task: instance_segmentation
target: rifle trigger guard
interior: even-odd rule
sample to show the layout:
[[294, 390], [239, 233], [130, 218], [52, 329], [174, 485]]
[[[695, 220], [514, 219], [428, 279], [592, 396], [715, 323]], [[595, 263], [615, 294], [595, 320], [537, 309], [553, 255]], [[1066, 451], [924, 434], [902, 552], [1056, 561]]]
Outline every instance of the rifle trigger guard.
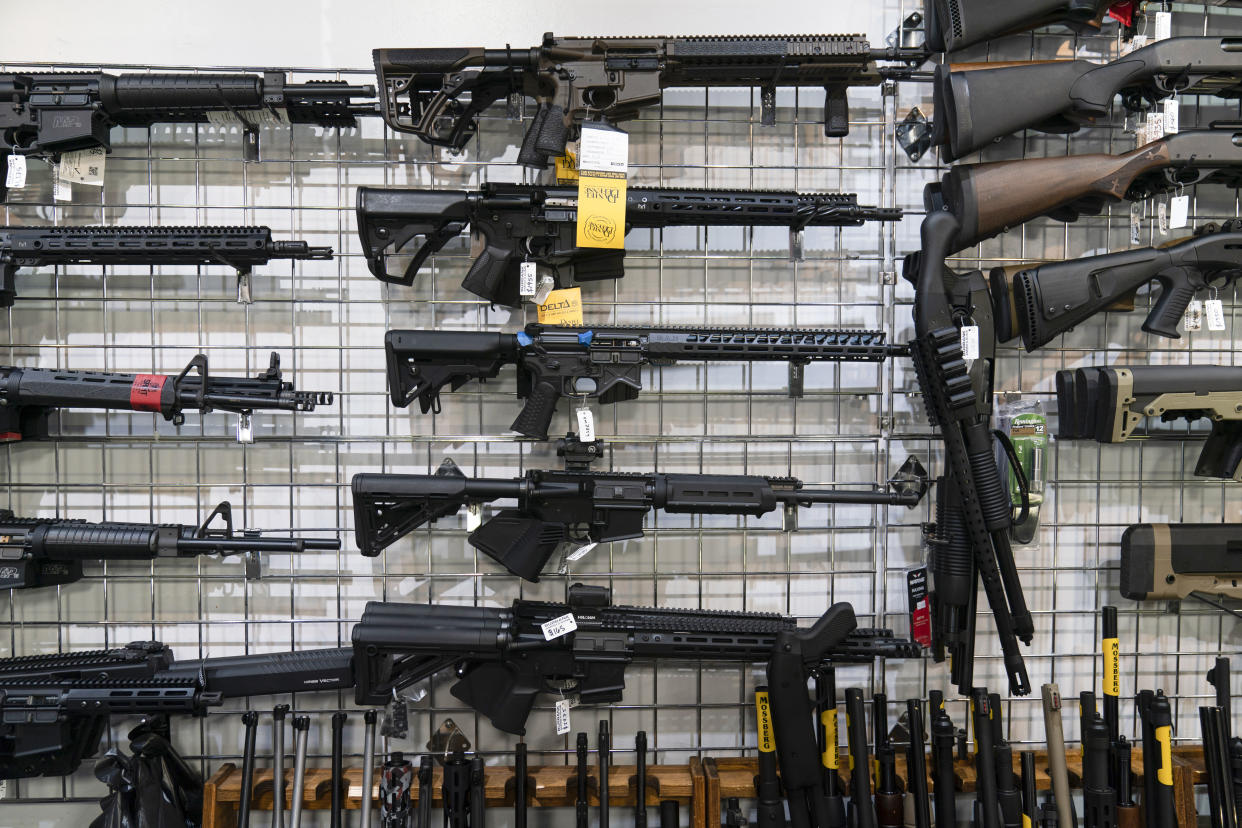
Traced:
[[206, 389], [209, 378], [208, 361], [206, 355], [201, 353], [194, 356], [174, 380], [174, 405], [173, 412], [166, 418], [173, 421], [175, 425], [181, 425], [184, 421], [184, 416], [180, 410], [179, 402], [182, 383], [192, 369], [196, 371], [201, 379], [200, 385], [195, 394], [196, 407], [205, 413], [207, 409], [205, 403]]

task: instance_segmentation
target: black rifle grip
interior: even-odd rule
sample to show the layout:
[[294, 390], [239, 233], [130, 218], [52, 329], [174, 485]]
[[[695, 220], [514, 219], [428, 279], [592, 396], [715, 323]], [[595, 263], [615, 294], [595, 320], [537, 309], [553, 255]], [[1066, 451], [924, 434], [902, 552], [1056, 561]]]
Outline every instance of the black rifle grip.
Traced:
[[491, 244], [489, 239], [482, 253], [475, 259], [461, 284], [466, 290], [491, 302], [516, 308], [520, 303], [519, 286], [515, 278], [510, 278], [513, 268], [515, 251]]
[[1180, 337], [1177, 328], [1182, 319], [1189, 302], [1194, 298], [1196, 290], [1187, 276], [1185, 268], [1179, 268], [1171, 273], [1173, 280], [1164, 285], [1152, 311], [1142, 325], [1142, 329], [1147, 332], [1175, 339]]
[[1205, 443], [1194, 472], [1195, 476], [1237, 480], [1242, 478], [1242, 421], [1219, 421], [1214, 423], [1208, 438]]
[[562, 156], [565, 152], [567, 139], [567, 130], [565, 122], [565, 113], [563, 107], [552, 104], [545, 107], [547, 114], [539, 126], [535, 139], [535, 150], [546, 157]]
[[525, 405], [511, 426], [512, 430], [524, 436], [547, 441], [549, 429], [560, 397], [559, 389], [552, 382], [545, 380], [538, 380], [533, 383]]
[[847, 94], [847, 84], [833, 84], [825, 86], [824, 123], [824, 133], [826, 137], [843, 137], [849, 134], [849, 108]]
[[539, 103], [530, 125], [525, 134], [517, 158], [517, 163], [526, 166], [541, 169], [546, 169], [549, 162], [548, 154], [541, 151], [539, 147], [542, 133], [550, 117], [552, 106]]

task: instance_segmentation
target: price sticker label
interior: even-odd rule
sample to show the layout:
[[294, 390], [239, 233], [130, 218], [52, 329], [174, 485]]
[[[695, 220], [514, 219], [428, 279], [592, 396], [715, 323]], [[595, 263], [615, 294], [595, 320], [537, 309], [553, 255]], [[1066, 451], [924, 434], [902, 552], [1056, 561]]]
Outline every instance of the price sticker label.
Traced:
[[583, 442], [592, 442], [596, 439], [594, 427], [593, 415], [589, 407], [584, 406], [576, 409], [576, 416], [579, 434], [579, 439]]
[[104, 173], [106, 158], [106, 151], [101, 147], [66, 152], [61, 155], [58, 167], [58, 176], [60, 180], [69, 182], [102, 187], [104, 182]]
[[479, 503], [470, 503], [467, 505], [466, 518], [466, 527], [467, 531], [472, 532], [480, 527], [482, 520], [482, 505]]
[[72, 201], [72, 185], [57, 175], [53, 175], [53, 201], [64, 202]]
[[961, 349], [963, 353], [963, 357], [968, 360], [978, 359], [980, 347], [979, 327], [976, 325], [969, 325], [961, 327]]
[[1201, 301], [1197, 299], [1192, 299], [1187, 305], [1184, 315], [1183, 324], [1184, 330], [1191, 332], [1202, 330], [1203, 318], [1203, 306]]
[[1161, 234], [1167, 234], [1169, 230], [1169, 224], [1168, 205], [1162, 200], [1157, 203], [1157, 225], [1158, 229]]
[[1154, 15], [1154, 28], [1153, 41], [1157, 41], [1171, 37], [1172, 13], [1161, 10]]
[[551, 276], [545, 274], [539, 278], [538, 285], [533, 297], [532, 302], [537, 305], [542, 305], [546, 303], [548, 297], [555, 289], [555, 279]]
[[596, 542], [589, 542], [575, 549], [566, 556], [565, 560], [568, 562], [576, 561], [584, 557], [598, 545]]
[[537, 267], [535, 263], [530, 261], [522, 261], [519, 267], [519, 292], [522, 297], [535, 297], [537, 289]]
[[27, 158], [23, 155], [18, 155], [14, 154], [7, 157], [7, 169], [5, 179], [5, 187], [9, 189], [20, 189], [25, 187], [27, 172]]
[[585, 123], [581, 130], [577, 166], [580, 176], [583, 171], [601, 171], [626, 175], [628, 171], [628, 133], [598, 124]]
[[1142, 202], [1133, 202], [1130, 206], [1130, 243], [1135, 246], [1140, 245], [1141, 243], [1142, 219], [1144, 210]]
[[1179, 130], [1180, 117], [1179, 104], [1176, 98], [1170, 98], [1162, 102], [1164, 134], [1167, 135], [1177, 134]]
[[576, 630], [577, 626], [576, 621], [572, 613], [567, 613], [563, 615], [543, 623], [541, 628], [546, 640], [551, 641]]
[[571, 728], [570, 719], [570, 711], [571, 705], [569, 700], [563, 698], [555, 702], [555, 709], [554, 713], [556, 732], [557, 735], [564, 735], [570, 732]]
[[1203, 304], [1207, 322], [1207, 327], [1209, 331], [1224, 331], [1226, 327], [1222, 300], [1218, 299], [1209, 299]]
[[1181, 195], [1172, 198], [1170, 204], [1169, 227], [1174, 229], [1186, 227], [1188, 223], [1189, 196], [1185, 195]]

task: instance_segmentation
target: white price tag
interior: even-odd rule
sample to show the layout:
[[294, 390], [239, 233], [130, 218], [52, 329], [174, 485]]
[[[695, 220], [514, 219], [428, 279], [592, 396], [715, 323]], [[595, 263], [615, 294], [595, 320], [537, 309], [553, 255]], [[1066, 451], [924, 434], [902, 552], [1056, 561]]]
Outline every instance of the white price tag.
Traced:
[[576, 417], [578, 426], [579, 438], [582, 442], [588, 443], [592, 442], [596, 439], [595, 435], [593, 417], [591, 410], [588, 407], [584, 406], [576, 409]]
[[27, 158], [23, 155], [18, 155], [14, 154], [7, 157], [7, 170], [5, 180], [5, 187], [8, 189], [20, 189], [25, 187], [27, 172]]
[[1176, 98], [1170, 98], [1162, 102], [1163, 111], [1164, 135], [1170, 135], [1178, 133], [1180, 118], [1179, 104]]
[[585, 123], [581, 130], [578, 164], [579, 170], [611, 172], [624, 174], [628, 172], [628, 134], [619, 130]]
[[980, 347], [979, 328], [977, 325], [968, 325], [961, 328], [961, 348], [965, 359], [969, 360], [978, 359]]
[[1171, 198], [1169, 221], [1169, 227], [1174, 229], [1188, 226], [1189, 195], [1181, 195]]
[[520, 262], [519, 274], [520, 278], [519, 285], [519, 295], [525, 297], [533, 297], [536, 293], [537, 271], [537, 267], [534, 262], [526, 261]]
[[73, 183], [78, 183], [93, 186], [103, 186], [106, 152], [102, 147], [87, 149], [62, 153], [58, 167], [58, 176], [60, 180]]
[[63, 201], [65, 202], [72, 201], [72, 186], [69, 182], [62, 179], [57, 175], [53, 175], [53, 197], [54, 201]]
[[553, 277], [549, 275], [545, 275], [539, 278], [537, 287], [533, 295], [532, 302], [536, 305], [543, 305], [546, 301], [551, 292], [555, 289], [555, 281]]
[[1143, 210], [1143, 202], [1133, 202], [1130, 206], [1130, 243], [1135, 246], [1141, 245], [1141, 238]]
[[1172, 16], [1170, 12], [1160, 11], [1155, 14], [1153, 41], [1171, 38], [1171, 30]]
[[562, 698], [555, 702], [555, 726], [557, 735], [564, 735], [570, 732], [571, 727], [570, 720], [570, 700]]
[[1167, 234], [1169, 229], [1168, 210], [1168, 206], [1164, 200], [1160, 200], [1157, 205], [1157, 223], [1158, 229], [1161, 234]]
[[575, 549], [566, 556], [565, 560], [568, 562], [576, 561], [584, 557], [598, 545], [597, 542], [589, 542]]
[[482, 520], [482, 505], [479, 503], [470, 503], [467, 505], [466, 518], [466, 527], [467, 531], [472, 532], [480, 527]]
[[1184, 329], [1189, 332], [1197, 331], [1201, 330], [1203, 321], [1203, 306], [1201, 301], [1197, 299], [1192, 299], [1187, 305], [1184, 315], [1183, 324]]
[[1147, 45], [1147, 36], [1142, 34], [1137, 34], [1129, 41], [1124, 44], [1120, 54], [1124, 56], [1137, 49], [1142, 48]]
[[572, 613], [567, 613], [542, 624], [541, 628], [546, 640], [551, 641], [576, 630], [577, 626], [576, 621]]
[[1146, 143], [1151, 143], [1165, 136], [1164, 117], [1162, 112], [1152, 112], [1148, 114], [1147, 123]]
[[1225, 331], [1225, 322], [1222, 299], [1209, 299], [1204, 302], [1204, 307], [1207, 323], [1207, 327], [1209, 331]]

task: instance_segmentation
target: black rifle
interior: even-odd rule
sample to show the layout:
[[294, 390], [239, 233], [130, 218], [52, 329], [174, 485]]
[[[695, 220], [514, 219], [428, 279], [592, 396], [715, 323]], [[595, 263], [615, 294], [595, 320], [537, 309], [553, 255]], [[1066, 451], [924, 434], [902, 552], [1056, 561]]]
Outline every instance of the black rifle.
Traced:
[[909, 734], [909, 744], [907, 748], [907, 796], [913, 799], [912, 807], [914, 828], [931, 828], [931, 819], [928, 796], [927, 762], [925, 742], [924, 719], [921, 700], [916, 698], [907, 699], [907, 727]]
[[996, 790], [1002, 825], [1006, 828], [1022, 828], [1022, 803], [1020, 785], [1013, 772], [1013, 754], [1012, 747], [1006, 738], [1001, 709], [1000, 695], [992, 692], [989, 696], [989, 710], [991, 717], [993, 754], [995, 758], [995, 768]]
[[[625, 250], [576, 247], [578, 188], [525, 184], [487, 183], [479, 191], [359, 187], [357, 193], [357, 228], [371, 272], [381, 281], [410, 287], [427, 259], [468, 228], [483, 240], [483, 250], [474, 260], [462, 284], [466, 290], [499, 305], [516, 306], [521, 303], [520, 270], [524, 261], [550, 267], [560, 287], [569, 282], [623, 278]], [[808, 226], [859, 226], [868, 221], [896, 221], [902, 218], [902, 210], [858, 205], [856, 194], [801, 193], [780, 191], [685, 189], [640, 187], [626, 189], [625, 229], [683, 226], [782, 226], [797, 232]], [[411, 257], [399, 275], [388, 271], [388, 256]]]
[[169, 648], [158, 642], [136, 642], [115, 649], [0, 659], [0, 779], [67, 775], [96, 751], [112, 715], [190, 714], [201, 715], [224, 699], [301, 691], [345, 689], [354, 685], [353, 651], [347, 648], [243, 656], [176, 662]]
[[[757, 773], [754, 779], [757, 804], [757, 828], [785, 828], [786, 823], [782, 789], [777, 768], [777, 757], [769, 690], [766, 685], [758, 685], [755, 689], [756, 728], [758, 745]], [[820, 744], [821, 753], [824, 747]]]
[[[257, 529], [234, 533], [231, 504], [225, 501], [220, 503], [199, 528], [177, 524], [147, 524], [108, 522], [92, 523], [78, 519], [44, 518], [16, 518], [11, 510], [0, 509], [0, 589], [21, 589], [72, 583], [83, 578], [83, 561], [153, 560], [162, 557], [185, 558], [206, 555], [245, 555], [247, 577], [258, 577], [262, 553], [286, 554], [312, 550], [327, 551], [340, 549], [340, 541], [334, 538], [261, 537]], [[212, 528], [217, 516], [223, 525]]]
[[991, 719], [992, 711], [988, 691], [983, 688], [977, 688], [970, 693], [975, 743], [974, 763], [976, 771], [976, 798], [974, 802], [973, 824], [979, 828], [1001, 828], [1002, 823], [996, 776], [996, 766]]
[[866, 722], [862, 691], [858, 688], [847, 688], [845, 692], [848, 749], [851, 759], [849, 817], [849, 824], [858, 828], [877, 828], [876, 809], [871, 795], [870, 766], [868, 751]]
[[1242, 577], [1238, 561], [1242, 550], [1242, 524], [1236, 523], [1212, 524], [1136, 524], [1127, 528], [1121, 539], [1119, 592], [1130, 600], [1178, 600], [1190, 597], [1222, 596], [1242, 599]]
[[1075, 221], [1082, 215], [1097, 215], [1106, 205], [1123, 199], [1140, 200], [1157, 193], [1212, 180], [1234, 187], [1242, 174], [1242, 122], [1215, 122], [1212, 128], [1179, 132], [1120, 155], [1089, 154], [952, 166], [940, 182], [928, 184], [924, 192], [925, 207], [931, 212], [948, 211], [959, 222], [947, 245], [946, 254], [953, 254], [1042, 215], [1062, 221]]
[[[588, 117], [614, 122], [635, 118], [643, 108], [660, 105], [664, 88], [684, 86], [753, 86], [761, 88], [761, 124], [774, 125], [776, 86], [819, 87], [826, 91], [824, 122], [826, 137], [840, 137], [849, 134], [847, 88], [879, 85], [889, 79], [916, 79], [914, 68], [926, 59], [923, 49], [873, 49], [863, 35], [648, 37], [557, 37], [547, 32], [541, 45], [527, 49], [443, 48], [374, 49], [382, 117], [391, 129], [416, 136], [430, 144], [461, 151], [478, 130], [479, 116], [493, 103], [507, 97], [520, 102], [521, 96], [534, 98], [537, 108], [516, 160], [521, 164], [544, 169], [554, 156], [560, 156]], [[876, 60], [897, 63], [891, 67], [878, 67]]]
[[[301, 260], [330, 260], [334, 254], [331, 247], [313, 247], [302, 241], [274, 241], [268, 227], [219, 226], [203, 227], [112, 226], [2, 226], [0, 235], [0, 307], [11, 307], [16, 297], [15, 277], [18, 269], [86, 264], [106, 266], [127, 265], [153, 266], [158, 265], [220, 265], [234, 268], [238, 274], [238, 302], [250, 302], [250, 277], [253, 267], [278, 259]], [[0, 166], [6, 160], [0, 146]]]
[[886, 344], [884, 332], [869, 330], [794, 330], [738, 328], [558, 327], [533, 323], [516, 333], [421, 330], [389, 330], [385, 342], [390, 393], [393, 404], [404, 408], [417, 399], [423, 413], [440, 410], [440, 394], [447, 385], [454, 391], [473, 379], [484, 381], [496, 377], [502, 367], [511, 363], [517, 370], [517, 397], [527, 401], [510, 428], [526, 437], [545, 440], [561, 397], [593, 398], [604, 404], [633, 400], [641, 393], [643, 366], [676, 362], [787, 362], [790, 367], [790, 396], [802, 397], [805, 366], [811, 361], [876, 362], [910, 353], [907, 346]]
[[954, 768], [954, 751], [955, 727], [944, 706], [943, 694], [938, 691], [931, 691], [929, 695], [931, 746], [933, 773], [933, 794], [935, 802], [935, 828], [953, 828], [957, 825], [956, 810], [956, 780]]
[[[984, 147], [995, 140], [1028, 128], [1055, 133], [1069, 133], [1108, 116], [1113, 99], [1119, 94], [1127, 111], [1142, 111], [1173, 95], [1215, 93], [1237, 98], [1242, 82], [1242, 56], [1228, 37], [1178, 37], [1159, 40], [1102, 65], [1083, 60], [1051, 60], [989, 68], [984, 64], [958, 68], [949, 63], [936, 66], [934, 89], [935, 127], [931, 143], [941, 146], [941, 161], [953, 161]], [[1029, 90], [1018, 107], [1011, 96], [1016, 87]]]
[[0, 98], [5, 104], [0, 110], [0, 201], [6, 196], [4, 186], [9, 154], [58, 159], [61, 153], [101, 147], [111, 151], [109, 133], [112, 127], [145, 127], [160, 123], [204, 123], [223, 119], [243, 125], [245, 160], [258, 160], [258, 127], [265, 123], [315, 124], [324, 127], [355, 127], [356, 116], [375, 115], [378, 107], [374, 100], [355, 103], [354, 98], [374, 98], [376, 88], [335, 81], [316, 81], [291, 85], [283, 73], [243, 74], [197, 74], [136, 73], [117, 76], [105, 73], [77, 72], [22, 72], [0, 74]]
[[998, 340], [1007, 342], [1020, 335], [1027, 352], [1032, 352], [1102, 311], [1133, 310], [1136, 291], [1154, 280], [1160, 285], [1160, 296], [1141, 327], [1145, 332], [1176, 339], [1181, 337], [1177, 329], [1189, 302], [1199, 293], [1211, 287], [1220, 288], [1235, 280], [1242, 271], [1242, 220], [1228, 220], [1220, 225], [1210, 223], [1196, 230], [1194, 236], [1166, 246], [1139, 248], [1116, 253], [1058, 262], [993, 268], [990, 275]]
[[996, 2], [992, 0], [924, 0], [924, 15], [927, 45], [931, 51], [950, 52], [1005, 35], [1051, 25], [1062, 25], [1078, 31], [1091, 31], [1100, 29], [1099, 19], [1115, 0], [1027, 0], [1021, 3]]
[[[438, 673], [452, 670], [458, 678], [450, 692], [505, 732], [521, 734], [537, 696], [558, 687], [565, 695], [576, 694], [582, 704], [607, 704], [622, 700], [625, 668], [628, 662], [665, 659], [766, 663], [781, 632], [798, 632], [796, 620], [775, 614], [611, 606], [608, 589], [574, 584], [569, 590], [567, 603], [516, 600], [511, 608], [469, 607], [369, 602], [352, 633], [359, 671], [356, 695], [359, 704], [383, 703], [395, 691]], [[918, 657], [918, 646], [892, 637], [888, 631], [854, 629], [852, 608], [843, 603], [834, 607], [822, 618], [847, 628], [820, 661], [865, 663], [882, 654], [888, 657]], [[572, 612], [577, 630], [548, 640], [542, 626]], [[777, 712], [778, 749], [781, 731]]]
[[466, 477], [451, 460], [445, 460], [434, 475], [356, 474], [352, 481], [356, 543], [364, 555], [373, 557], [405, 535], [440, 518], [454, 516], [461, 507], [514, 499], [517, 507], [502, 509], [469, 534], [469, 543], [502, 565], [508, 572], [536, 582], [550, 557], [563, 544], [603, 543], [642, 537], [646, 513], [659, 508], [671, 514], [721, 514], [761, 516], [781, 507], [787, 530], [796, 525], [796, 508], [825, 503], [917, 505], [927, 487], [922, 467], [911, 457], [890, 484], [894, 491], [803, 488], [802, 482], [792, 477], [537, 470], [512, 479]]
[[197, 354], [178, 375], [128, 374], [92, 371], [76, 371], [0, 366], [0, 441], [48, 439], [50, 414], [57, 409], [106, 409], [156, 412], [178, 427], [184, 423], [184, 410], [212, 411], [221, 410], [239, 414], [238, 434], [244, 437], [250, 433], [250, 415], [256, 410], [308, 412], [334, 401], [332, 392], [301, 392], [282, 378], [279, 355], [272, 351], [268, 368], [253, 378], [219, 377], [210, 374], [206, 354]]
[[1132, 365], [1114, 368], [1097, 367], [1058, 371], [1056, 377], [1058, 407], [1059, 437], [1063, 439], [1092, 439], [1102, 443], [1124, 443], [1146, 416], [1159, 416], [1162, 422], [1208, 418], [1213, 424], [1193, 473], [1200, 477], [1242, 480], [1242, 368], [1216, 365], [1173, 366]]
[[[949, 242], [958, 231], [958, 222], [947, 212], [929, 214], [922, 224], [922, 252], [907, 259], [905, 277], [915, 285], [914, 318], [916, 337], [910, 346], [929, 421], [938, 428], [946, 446], [947, 470], [938, 487], [935, 531], [929, 538], [936, 591], [936, 629], [951, 657], [952, 677], [963, 694], [973, 689], [974, 622], [978, 583], [982, 584], [995, 620], [1011, 694], [1026, 695], [1031, 689], [1017, 639], [1030, 643], [1034, 624], [1024, 599], [1008, 532], [1014, 514], [997, 466], [990, 429], [995, 341], [986, 281], [979, 271], [959, 275], [944, 266]], [[974, 324], [978, 338], [978, 356], [972, 362], [964, 359], [961, 345], [964, 327]]]

